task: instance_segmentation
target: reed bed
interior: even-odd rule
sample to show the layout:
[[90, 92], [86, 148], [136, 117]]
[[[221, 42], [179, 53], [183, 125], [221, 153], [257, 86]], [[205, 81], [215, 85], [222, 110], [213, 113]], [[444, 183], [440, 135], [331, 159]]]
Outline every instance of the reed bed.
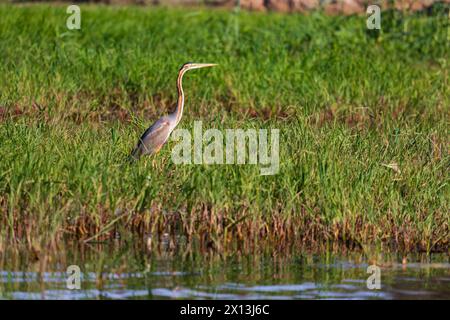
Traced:
[[[307, 16], [206, 10], [201, 8], [179, 9], [126, 7], [82, 6], [81, 30], [67, 30], [65, 5], [0, 5], [0, 240], [0, 253], [8, 246], [21, 245], [38, 252], [67, 239], [83, 242], [104, 241], [132, 236], [145, 242], [158, 242], [169, 235], [174, 243], [181, 237], [188, 242], [200, 240], [203, 246], [219, 251], [236, 246], [257, 247], [269, 243], [280, 248], [295, 245], [321, 246], [332, 241], [350, 247], [383, 246], [408, 251], [448, 251], [449, 233], [449, 144], [448, 135], [450, 96], [448, 87], [449, 51], [447, 7], [432, 12], [409, 14], [393, 11], [382, 12], [382, 31], [367, 30], [364, 17], [328, 16], [315, 11]], [[192, 129], [194, 121], [202, 120], [204, 128], [280, 128], [280, 172], [272, 176], [261, 176], [256, 165], [175, 165], [171, 160], [172, 141], [157, 155], [132, 166], [123, 163], [140, 134], [157, 117], [171, 110], [176, 100], [175, 80], [178, 68], [186, 61], [216, 62], [219, 68], [189, 73], [185, 78], [186, 108], [180, 127]]]

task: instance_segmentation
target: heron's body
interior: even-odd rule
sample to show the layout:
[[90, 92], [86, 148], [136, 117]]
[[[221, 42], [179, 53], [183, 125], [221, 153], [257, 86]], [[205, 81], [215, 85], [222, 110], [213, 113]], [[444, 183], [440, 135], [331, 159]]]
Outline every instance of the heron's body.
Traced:
[[167, 141], [173, 131], [180, 121], [182, 116], [184, 105], [184, 94], [182, 86], [182, 79], [185, 72], [192, 69], [215, 66], [214, 64], [185, 63], [179, 72], [177, 81], [178, 99], [176, 108], [174, 112], [160, 118], [143, 133], [138, 142], [131, 155], [132, 158], [136, 160], [145, 155], [150, 155], [158, 152]]

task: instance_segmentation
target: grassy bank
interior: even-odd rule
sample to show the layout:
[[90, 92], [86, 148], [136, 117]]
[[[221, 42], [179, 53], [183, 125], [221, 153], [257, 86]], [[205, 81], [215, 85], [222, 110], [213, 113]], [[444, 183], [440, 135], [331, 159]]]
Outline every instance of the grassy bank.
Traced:
[[[113, 234], [158, 235], [185, 235], [187, 239], [200, 238], [205, 244], [219, 249], [227, 247], [232, 238], [245, 245], [259, 245], [264, 241], [284, 245], [300, 242], [313, 245], [331, 241], [360, 246], [384, 244], [411, 251], [448, 250], [449, 218], [449, 150], [448, 129], [450, 100], [448, 75], [449, 61], [448, 18], [444, 15], [403, 17], [398, 13], [384, 13], [381, 33], [366, 30], [364, 17], [330, 17], [317, 13], [306, 16], [215, 11], [82, 6], [82, 30], [66, 30], [66, 6], [0, 6], [0, 250], [9, 244], [21, 242], [39, 251], [65, 237], [83, 240], [108, 240]], [[259, 167], [251, 165], [174, 165], [171, 160], [172, 141], [156, 157], [146, 159], [133, 166], [123, 165], [123, 161], [144, 129], [158, 116], [170, 110], [176, 100], [175, 80], [179, 66], [186, 61], [213, 62], [221, 64], [215, 69], [193, 71], [185, 76], [186, 108], [180, 127], [191, 129], [195, 120], [202, 119], [204, 128], [280, 128], [280, 172], [273, 176], [259, 176]]]

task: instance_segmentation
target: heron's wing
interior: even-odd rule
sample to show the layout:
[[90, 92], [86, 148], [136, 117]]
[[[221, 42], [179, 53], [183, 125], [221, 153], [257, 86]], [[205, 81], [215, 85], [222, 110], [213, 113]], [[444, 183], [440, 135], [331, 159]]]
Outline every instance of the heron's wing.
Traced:
[[170, 125], [169, 121], [160, 119], [162, 120], [159, 121], [146, 130], [140, 139], [140, 142], [149, 147], [159, 147], [165, 143], [170, 133]]
[[139, 140], [136, 147], [132, 153], [132, 157], [136, 159], [145, 154], [150, 154], [158, 150], [167, 140], [169, 136], [170, 132], [170, 122], [167, 120], [162, 118], [156, 122], [145, 131]]

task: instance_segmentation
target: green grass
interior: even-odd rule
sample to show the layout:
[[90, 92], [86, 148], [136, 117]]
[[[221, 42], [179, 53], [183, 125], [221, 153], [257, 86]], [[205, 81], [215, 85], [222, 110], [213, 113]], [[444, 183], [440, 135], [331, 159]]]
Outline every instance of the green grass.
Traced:
[[[142, 236], [148, 232], [197, 237], [219, 248], [227, 248], [232, 238], [249, 246], [270, 242], [285, 245], [299, 241], [313, 245], [333, 241], [359, 246], [388, 245], [411, 251], [448, 250], [449, 218], [449, 62], [448, 18], [443, 14], [404, 16], [396, 12], [383, 12], [382, 31], [378, 33], [366, 30], [364, 17], [330, 17], [318, 12], [306, 16], [199, 10], [185, 10], [126, 7], [82, 6], [82, 30], [67, 30], [65, 6], [17, 6], [1, 5], [0, 11], [0, 251], [9, 244], [22, 243], [37, 249], [65, 238], [107, 240], [115, 231]], [[220, 63], [218, 68], [192, 71], [185, 76], [186, 108], [180, 127], [192, 128], [195, 120], [203, 120], [203, 128], [280, 128], [280, 172], [273, 176], [259, 176], [259, 167], [248, 165], [174, 165], [171, 160], [172, 141], [156, 157], [144, 159], [134, 166], [123, 165], [123, 161], [144, 129], [158, 117], [169, 111], [176, 100], [175, 81], [178, 69], [186, 61]]]

